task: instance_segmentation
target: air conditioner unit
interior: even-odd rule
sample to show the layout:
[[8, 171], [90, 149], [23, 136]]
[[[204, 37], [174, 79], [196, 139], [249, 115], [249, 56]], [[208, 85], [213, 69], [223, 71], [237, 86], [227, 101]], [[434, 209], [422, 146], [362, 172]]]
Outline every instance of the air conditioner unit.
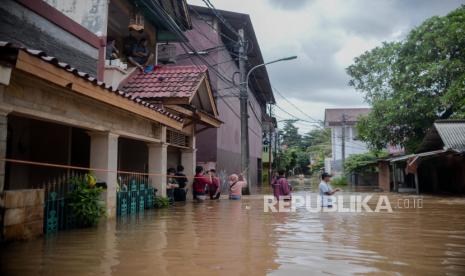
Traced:
[[157, 47], [157, 64], [162, 64], [175, 63], [176, 61], [176, 45], [174, 44], [169, 44], [163, 43], [165, 44], [158, 44]]

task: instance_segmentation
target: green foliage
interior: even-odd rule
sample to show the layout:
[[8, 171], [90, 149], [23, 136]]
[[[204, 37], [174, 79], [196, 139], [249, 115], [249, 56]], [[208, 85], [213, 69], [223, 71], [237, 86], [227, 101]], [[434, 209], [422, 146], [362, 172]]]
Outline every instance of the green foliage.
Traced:
[[100, 198], [104, 188], [95, 186], [96, 182], [94, 177], [90, 174], [87, 174], [83, 178], [82, 176], [70, 178], [70, 182], [73, 186], [73, 190], [70, 194], [70, 205], [77, 220], [79, 225], [84, 226], [92, 226], [97, 224], [100, 218], [106, 216], [105, 202]]
[[154, 202], [154, 207], [157, 208], [164, 208], [169, 207], [170, 203], [169, 204], [169, 199], [166, 197], [162, 197], [156, 196]]
[[351, 78], [349, 84], [363, 93], [366, 101], [372, 105], [373, 111], [358, 123], [359, 136], [363, 140], [368, 142], [373, 149], [382, 149], [388, 144], [398, 144], [403, 146], [409, 151], [415, 151], [427, 130], [436, 119], [465, 118], [465, 6], [463, 6], [443, 17], [433, 17], [427, 20], [421, 25], [411, 31], [405, 40], [400, 42], [386, 43], [363, 54], [355, 59], [355, 63], [346, 69]]
[[376, 169], [376, 166], [367, 166], [369, 165], [376, 164], [377, 160], [384, 157], [388, 155], [386, 152], [374, 152], [372, 151], [367, 153], [350, 155], [344, 162], [344, 172], [347, 176], [352, 173], [359, 173], [363, 171], [372, 170]]
[[322, 127], [314, 129], [302, 136], [297, 133], [298, 128], [294, 126], [295, 121], [286, 121], [286, 124], [281, 132], [281, 136], [285, 136], [280, 143], [287, 146], [280, 150], [277, 162], [279, 164], [278, 169], [282, 169], [286, 171], [293, 171], [297, 174], [319, 173], [324, 166], [324, 158], [332, 153], [331, 152], [330, 129], [325, 129]]
[[348, 185], [348, 181], [346, 177], [342, 176], [338, 177], [334, 177], [331, 181], [331, 185], [333, 186], [337, 186], [339, 187], [343, 186], [347, 186]]
[[294, 125], [296, 121], [297, 120], [287, 120], [283, 128], [280, 132], [281, 142], [281, 144], [286, 146], [289, 147], [296, 147], [300, 146], [301, 136], [298, 132], [298, 128]]
[[311, 158], [312, 162], [309, 172], [312, 174], [320, 174], [324, 167], [324, 158], [330, 156], [332, 151], [331, 148], [331, 133], [330, 129], [319, 128], [311, 131], [305, 135], [303, 141], [303, 145]]

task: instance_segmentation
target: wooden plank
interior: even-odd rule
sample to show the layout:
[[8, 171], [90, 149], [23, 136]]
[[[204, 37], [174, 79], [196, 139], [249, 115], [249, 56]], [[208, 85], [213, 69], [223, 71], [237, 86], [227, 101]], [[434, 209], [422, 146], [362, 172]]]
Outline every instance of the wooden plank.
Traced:
[[217, 128], [221, 126], [222, 122], [219, 120], [209, 115], [202, 113], [196, 113], [199, 117], [202, 122], [206, 123], [211, 126]]

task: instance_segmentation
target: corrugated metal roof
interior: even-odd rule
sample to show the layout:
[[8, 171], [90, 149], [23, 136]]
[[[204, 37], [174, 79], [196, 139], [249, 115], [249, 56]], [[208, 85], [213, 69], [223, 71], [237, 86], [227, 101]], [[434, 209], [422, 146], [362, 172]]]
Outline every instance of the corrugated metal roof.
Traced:
[[465, 120], [441, 120], [435, 122], [434, 125], [440, 136], [444, 144], [444, 149], [451, 149], [456, 151], [465, 152]]
[[45, 52], [38, 50], [30, 49], [25, 47], [21, 45], [15, 44], [10, 42], [0, 41], [0, 50], [4, 50], [11, 49], [24, 51], [26, 53], [42, 60], [56, 66], [61, 69], [68, 72], [73, 74], [95, 85], [107, 90], [109, 92], [118, 95], [145, 107], [162, 114], [168, 117], [177, 121], [182, 122], [183, 120], [182, 118], [171, 113], [161, 108], [156, 105], [146, 101], [142, 99], [108, 85], [101, 81], [98, 81], [96, 78], [85, 72], [78, 71], [77, 69], [66, 63], [59, 61], [56, 57], [48, 56]]

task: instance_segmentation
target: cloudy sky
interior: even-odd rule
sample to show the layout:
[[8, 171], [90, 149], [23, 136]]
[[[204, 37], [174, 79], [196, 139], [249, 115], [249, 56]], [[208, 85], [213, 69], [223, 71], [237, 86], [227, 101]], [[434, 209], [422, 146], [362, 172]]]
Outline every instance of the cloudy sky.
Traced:
[[[465, 0], [210, 0], [217, 8], [250, 14], [264, 59], [269, 60], [291, 55], [298, 55], [297, 60], [269, 65], [268, 70], [272, 86], [303, 111], [297, 110], [275, 92], [278, 105], [298, 117], [307, 120], [314, 118], [321, 121], [324, 117], [324, 109], [331, 107], [365, 107], [361, 94], [347, 85], [348, 79], [344, 69], [353, 62], [353, 58], [385, 41], [399, 40], [405, 37], [409, 30], [429, 17], [436, 15], [444, 15], [463, 4]], [[291, 116], [275, 108], [278, 119], [292, 118]], [[298, 124], [302, 132], [308, 131], [313, 126], [303, 122]], [[191, 4], [204, 6], [203, 0], [187, 0]]]

